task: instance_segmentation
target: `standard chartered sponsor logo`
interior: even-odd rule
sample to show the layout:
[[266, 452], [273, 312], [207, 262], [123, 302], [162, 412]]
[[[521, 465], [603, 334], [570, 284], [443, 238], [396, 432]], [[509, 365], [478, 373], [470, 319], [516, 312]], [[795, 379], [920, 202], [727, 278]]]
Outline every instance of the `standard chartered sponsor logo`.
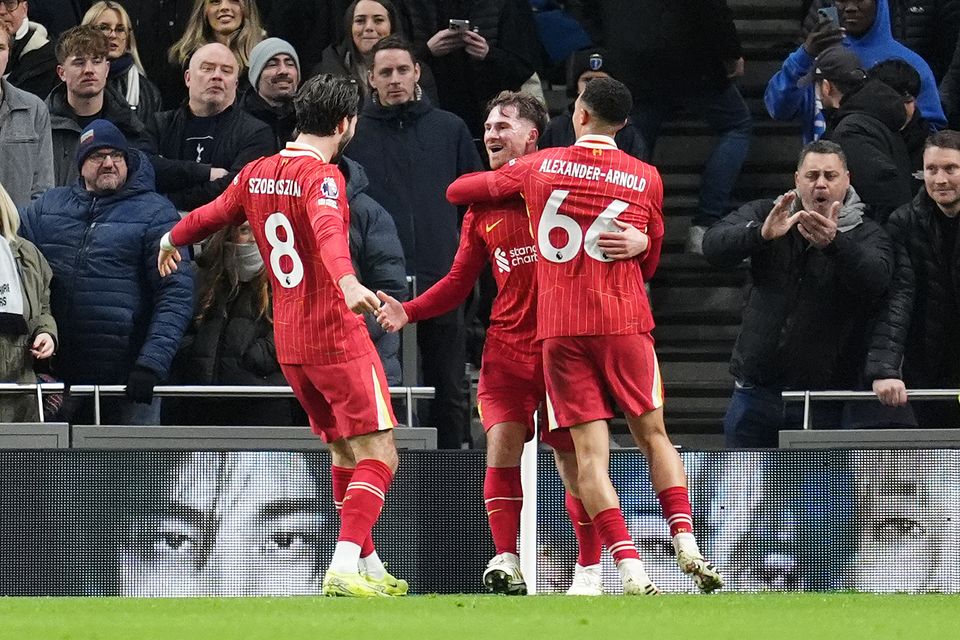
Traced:
[[534, 263], [537, 261], [536, 248], [532, 245], [528, 246], [513, 248], [508, 252], [499, 247], [494, 251], [494, 256], [499, 272], [504, 273], [508, 273], [514, 268], [521, 265]]
[[503, 249], [499, 247], [495, 250], [494, 255], [499, 272], [504, 273], [509, 273], [511, 270], [510, 263]]

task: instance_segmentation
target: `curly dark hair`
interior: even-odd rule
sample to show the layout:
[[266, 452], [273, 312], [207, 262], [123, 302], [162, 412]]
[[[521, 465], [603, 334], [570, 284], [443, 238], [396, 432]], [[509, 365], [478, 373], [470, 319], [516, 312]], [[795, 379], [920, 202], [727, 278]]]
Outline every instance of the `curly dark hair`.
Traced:
[[294, 100], [298, 130], [303, 133], [320, 136], [329, 136], [335, 133], [337, 125], [345, 118], [352, 118], [358, 114], [360, 102], [359, 87], [354, 79], [327, 74], [312, 77], [305, 82], [298, 92]]

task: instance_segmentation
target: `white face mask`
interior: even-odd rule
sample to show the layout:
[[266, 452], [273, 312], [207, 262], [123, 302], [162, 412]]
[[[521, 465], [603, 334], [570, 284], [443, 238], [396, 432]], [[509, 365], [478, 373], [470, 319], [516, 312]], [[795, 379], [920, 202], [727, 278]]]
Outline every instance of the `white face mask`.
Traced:
[[242, 282], [251, 282], [260, 272], [264, 266], [263, 260], [256, 243], [246, 243], [242, 244], [230, 243], [226, 243], [234, 248], [235, 263], [237, 271], [238, 280]]

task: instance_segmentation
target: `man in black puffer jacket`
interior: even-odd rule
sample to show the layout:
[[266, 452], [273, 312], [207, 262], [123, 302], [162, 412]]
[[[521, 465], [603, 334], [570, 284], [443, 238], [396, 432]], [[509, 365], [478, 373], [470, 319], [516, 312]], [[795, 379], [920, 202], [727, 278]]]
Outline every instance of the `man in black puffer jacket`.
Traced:
[[912, 167], [906, 145], [899, 132], [908, 123], [903, 97], [879, 79], [868, 79], [855, 53], [840, 45], [834, 45], [818, 55], [808, 80], [816, 83], [816, 89], [821, 98], [829, 122], [823, 139], [838, 143], [845, 153], [851, 174], [851, 183], [863, 202], [871, 208], [871, 216], [882, 224], [893, 210], [909, 201], [913, 194]]
[[[928, 138], [924, 155], [924, 185], [912, 202], [893, 212], [887, 226], [896, 252], [896, 268], [890, 291], [877, 317], [868, 354], [866, 372], [881, 402], [891, 406], [904, 406], [907, 400], [906, 388], [960, 388], [960, 267], [960, 251], [957, 247], [960, 206], [960, 132], [944, 130]], [[917, 402], [913, 407], [919, 425], [930, 427], [960, 427], [960, 408], [954, 400]]]
[[[795, 178], [796, 188], [775, 201], [765, 199], [748, 203], [705, 232], [703, 247], [706, 259], [718, 267], [733, 267], [750, 258], [752, 281], [730, 367], [737, 383], [724, 422], [727, 447], [777, 447], [779, 429], [800, 427], [799, 406], [785, 407], [780, 395], [783, 390], [854, 388], [860, 379], [868, 312], [885, 293], [894, 268], [890, 240], [878, 224], [865, 215], [866, 208], [852, 188], [842, 150], [833, 142], [817, 141], [802, 149]], [[835, 412], [814, 413], [816, 426], [840, 422]]]

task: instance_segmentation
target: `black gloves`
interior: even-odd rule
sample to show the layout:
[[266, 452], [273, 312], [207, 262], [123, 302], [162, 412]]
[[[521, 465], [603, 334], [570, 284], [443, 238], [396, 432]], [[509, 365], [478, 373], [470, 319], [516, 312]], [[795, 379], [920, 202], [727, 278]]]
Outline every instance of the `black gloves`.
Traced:
[[126, 386], [126, 396], [131, 400], [138, 403], [149, 404], [152, 402], [154, 388], [159, 381], [159, 376], [151, 370], [141, 367], [135, 367], [129, 375]]

